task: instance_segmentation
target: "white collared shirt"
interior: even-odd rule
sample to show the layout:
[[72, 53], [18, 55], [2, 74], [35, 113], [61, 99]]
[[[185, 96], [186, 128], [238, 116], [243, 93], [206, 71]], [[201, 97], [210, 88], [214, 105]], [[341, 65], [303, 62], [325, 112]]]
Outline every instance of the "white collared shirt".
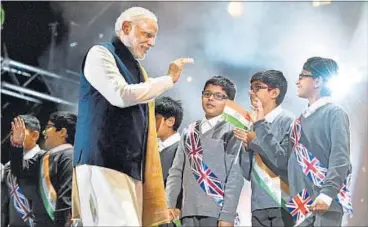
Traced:
[[177, 142], [181, 141], [180, 140], [180, 135], [177, 131], [176, 133], [168, 137], [166, 140], [162, 141], [159, 138], [159, 150], [160, 152], [166, 148], [169, 147]]
[[87, 80], [104, 98], [108, 100], [111, 105], [118, 107], [123, 108], [143, 103], [148, 103], [167, 90], [173, 87], [174, 83], [170, 76], [164, 76], [153, 78], [149, 78], [149, 80], [143, 83], [135, 84], [128, 84], [120, 72], [117, 66], [114, 58], [110, 51], [105, 46], [98, 45], [91, 48], [86, 57], [84, 69], [84, 75]]
[[41, 150], [39, 146], [40, 145], [35, 144], [37, 145], [35, 146], [30, 150], [27, 152], [23, 152], [23, 160], [27, 160], [32, 158], [35, 155]]
[[201, 133], [203, 134], [205, 133], [214, 127], [218, 122], [222, 120], [222, 115], [218, 115], [220, 116], [214, 117], [210, 119], [203, 118], [201, 122]]
[[70, 144], [62, 144], [49, 150], [49, 152], [56, 152], [67, 149], [72, 148], [74, 147]]
[[267, 114], [265, 116], [265, 121], [271, 123], [283, 112], [283, 110], [281, 106], [277, 106], [277, 107]]
[[323, 97], [319, 99], [315, 102], [306, 108], [302, 115], [306, 118], [313, 114], [316, 110], [325, 105], [332, 102], [332, 101], [331, 97], [327, 96], [328, 97]]

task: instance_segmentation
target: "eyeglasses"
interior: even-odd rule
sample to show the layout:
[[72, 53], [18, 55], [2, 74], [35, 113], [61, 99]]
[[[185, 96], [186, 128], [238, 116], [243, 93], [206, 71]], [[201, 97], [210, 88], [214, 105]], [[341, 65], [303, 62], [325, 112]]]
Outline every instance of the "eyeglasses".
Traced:
[[252, 84], [250, 87], [250, 90], [254, 91], [252, 92], [257, 92], [261, 89], [266, 89], [270, 90], [274, 89], [267, 86], [255, 85], [253, 86]]
[[225, 95], [220, 93], [213, 93], [209, 91], [202, 91], [202, 96], [208, 98], [210, 98], [213, 94], [214, 99], [221, 101], [222, 100], [227, 99], [229, 98]]
[[53, 124], [48, 124], [46, 125], [44, 130], [49, 130], [47, 129], [51, 128], [56, 126]]
[[299, 74], [299, 80], [303, 79], [304, 78], [315, 78], [315, 76], [313, 75]]

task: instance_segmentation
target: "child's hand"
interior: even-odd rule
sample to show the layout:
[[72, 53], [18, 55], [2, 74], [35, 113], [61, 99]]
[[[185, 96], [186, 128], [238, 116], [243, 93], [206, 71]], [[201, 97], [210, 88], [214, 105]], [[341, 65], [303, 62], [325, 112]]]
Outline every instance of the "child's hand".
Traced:
[[256, 97], [254, 97], [255, 100], [254, 105], [251, 106], [254, 112], [254, 117], [255, 117], [254, 121], [257, 122], [255, 121], [263, 120], [265, 118], [262, 102]]
[[247, 142], [247, 137], [248, 131], [244, 130], [245, 129], [237, 128], [237, 127], [233, 129], [234, 134], [237, 139], [241, 141], [245, 144], [249, 144]]
[[22, 118], [18, 117], [14, 118], [13, 122], [11, 122], [12, 134], [12, 135], [10, 139], [12, 146], [19, 147], [23, 147], [23, 144], [25, 139], [26, 129], [25, 124]]
[[180, 214], [180, 210], [175, 208], [169, 208], [169, 210], [170, 220], [172, 221], [179, 218]]
[[218, 222], [218, 227], [234, 227], [234, 224], [233, 223], [221, 220], [219, 221]]
[[234, 133], [235, 137], [243, 142], [243, 144], [247, 146], [256, 136], [256, 133], [253, 131], [247, 131], [243, 129], [239, 128], [234, 128]]

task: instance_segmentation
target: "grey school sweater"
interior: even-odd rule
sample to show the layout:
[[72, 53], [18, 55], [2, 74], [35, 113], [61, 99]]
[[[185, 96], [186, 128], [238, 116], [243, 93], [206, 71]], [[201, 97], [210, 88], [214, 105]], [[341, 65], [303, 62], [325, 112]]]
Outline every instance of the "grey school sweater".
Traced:
[[[166, 184], [166, 191], [168, 207], [173, 208], [176, 206], [179, 193], [183, 187], [183, 200], [181, 217], [192, 216], [204, 216], [211, 217], [230, 222], [234, 222], [237, 207], [241, 191], [244, 181], [240, 169], [238, 159], [235, 160], [235, 156], [241, 147], [239, 142], [234, 136], [231, 125], [221, 120], [211, 129], [200, 136], [203, 150], [203, 159], [206, 164], [215, 174], [224, 186], [224, 202], [222, 208], [201, 189], [194, 177], [190, 166], [188, 157], [184, 150], [184, 136], [183, 134], [171, 168], [169, 174]], [[242, 149], [240, 152], [244, 152]]]
[[302, 171], [297, 161], [296, 155], [291, 148], [293, 144], [291, 143], [287, 154], [284, 152], [276, 152], [266, 151], [266, 154], [273, 163], [278, 166], [288, 166], [288, 178], [291, 194], [295, 195], [300, 192], [305, 188], [312, 197], [313, 201], [321, 192], [333, 198], [329, 211], [342, 212], [342, 207], [336, 200], [337, 194], [347, 176], [351, 171], [350, 154], [350, 137], [349, 120], [347, 115], [341, 107], [333, 103], [329, 103], [317, 109], [313, 114], [306, 118], [301, 115], [301, 121], [302, 133], [300, 141], [328, 170], [324, 183], [321, 188], [314, 185], [312, 181], [307, 178]]
[[252, 190], [251, 207], [252, 211], [263, 209], [280, 207], [279, 203], [273, 200], [270, 196], [257, 182], [254, 176], [254, 172], [252, 170], [248, 171], [249, 161], [253, 168], [254, 162], [252, 160], [255, 152], [259, 153], [265, 165], [269, 168], [287, 184], [287, 165], [276, 167], [267, 157], [264, 153], [286, 153], [289, 146], [288, 139], [291, 125], [294, 119], [291, 113], [282, 110], [273, 120], [272, 122], [265, 120], [255, 122], [254, 127], [256, 134], [256, 138], [248, 145], [249, 152], [242, 155], [241, 162], [241, 166], [243, 170], [244, 177], [249, 180], [250, 177]]

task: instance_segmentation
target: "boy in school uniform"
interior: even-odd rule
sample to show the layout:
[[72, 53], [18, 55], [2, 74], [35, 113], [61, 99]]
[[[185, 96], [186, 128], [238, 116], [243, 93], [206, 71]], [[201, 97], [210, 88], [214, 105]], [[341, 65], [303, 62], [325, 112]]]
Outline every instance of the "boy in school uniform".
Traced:
[[[26, 197], [34, 197], [34, 203], [38, 202], [33, 211], [36, 218], [34, 224], [35, 226], [46, 227], [53, 227], [70, 226], [71, 210], [72, 171], [73, 149], [76, 120], [76, 115], [72, 113], [63, 111], [59, 111], [50, 115], [49, 120], [43, 132], [45, 139], [45, 150], [40, 151], [30, 159], [24, 160], [22, 149], [15, 149], [11, 152], [10, 159], [10, 168], [13, 174], [19, 179], [19, 183], [21, 188], [25, 185], [21, 183], [25, 181], [36, 188], [35, 192], [37, 196], [30, 192], [24, 191]], [[20, 148], [24, 146], [26, 128], [23, 119], [17, 117], [12, 123], [12, 133], [11, 142], [14, 147]]]
[[[251, 84], [249, 95], [252, 106], [257, 106], [259, 101], [264, 108], [264, 115], [258, 115], [253, 125], [253, 131], [248, 131], [238, 128], [234, 129], [234, 135], [244, 143], [247, 148], [248, 152], [242, 154], [240, 164], [245, 171], [243, 171], [245, 178], [251, 181], [252, 193], [251, 205], [252, 213], [252, 226], [292, 226], [293, 222], [292, 218], [287, 210], [283, 209], [281, 205], [281, 181], [287, 181], [287, 165], [283, 166], [277, 167], [262, 154], [264, 150], [274, 153], [286, 153], [288, 148], [288, 139], [291, 125], [293, 121], [293, 116], [288, 112], [284, 110], [281, 106], [287, 91], [287, 81], [282, 72], [275, 70], [269, 70], [258, 72], [253, 75], [250, 82]], [[273, 191], [272, 183], [277, 185], [276, 191]], [[249, 163], [251, 163], [251, 167], [250, 171], [247, 170]]]
[[183, 109], [181, 103], [169, 97], [161, 97], [155, 100], [155, 106], [156, 128], [159, 143], [159, 148], [163, 174], [164, 182], [165, 186], [167, 180], [168, 174], [173, 162], [180, 139], [180, 135], [178, 131], [179, 128], [183, 119]]
[[183, 201], [181, 213], [181, 222], [183, 226], [233, 226], [236, 215], [236, 211], [239, 200], [241, 190], [244, 182], [239, 165], [237, 156], [239, 149], [242, 149], [241, 142], [234, 137], [232, 126], [223, 120], [221, 116], [224, 110], [227, 99], [234, 100], [236, 92], [235, 86], [231, 80], [221, 76], [216, 76], [206, 81], [202, 94], [202, 107], [205, 113], [205, 117], [202, 120], [194, 122], [183, 132], [176, 155], [175, 156], [173, 165], [169, 172], [169, 176], [166, 185], [167, 203], [172, 215], [175, 215], [174, 209], [177, 203], [179, 193], [183, 188]]
[[[180, 139], [180, 135], [178, 131], [183, 119], [183, 109], [180, 101], [176, 101], [169, 97], [161, 97], [155, 100], [155, 106], [156, 128], [159, 143], [159, 147], [160, 157], [162, 168], [164, 183], [166, 187], [167, 178], [175, 156], [179, 143]], [[179, 214], [180, 212], [182, 200], [182, 192], [178, 198], [176, 207], [176, 213]], [[175, 225], [171, 223], [169, 224], [164, 224], [159, 226], [171, 226]]]
[[[309, 101], [307, 109], [303, 112], [299, 118], [294, 121], [292, 130], [290, 134], [290, 142], [291, 148], [289, 154], [277, 154], [269, 152], [266, 154], [272, 159], [284, 160], [289, 155], [288, 162], [278, 162], [279, 165], [288, 165], [288, 177], [291, 195], [295, 195], [306, 189], [314, 202], [308, 209], [315, 214], [302, 222], [300, 226], [341, 226], [344, 212], [351, 213], [352, 209], [351, 199], [349, 190], [351, 174], [350, 149], [350, 139], [349, 118], [345, 111], [338, 105], [332, 102], [330, 97], [331, 92], [328, 86], [329, 80], [338, 73], [338, 65], [334, 60], [326, 58], [317, 57], [313, 57], [308, 59], [304, 65], [297, 82], [297, 95]], [[258, 114], [262, 115], [263, 109], [260, 104], [257, 108]]]
[[[4, 165], [4, 176], [2, 180], [2, 188], [1, 192], [2, 196], [1, 204], [2, 204], [1, 210], [2, 216], [2, 226], [12, 226], [27, 227], [31, 225], [40, 218], [36, 211], [37, 211], [38, 204], [34, 199], [36, 186], [29, 183], [23, 179], [18, 179], [12, 172], [10, 168], [11, 164], [10, 161]], [[25, 136], [23, 149], [19, 150], [23, 155], [23, 160], [29, 160], [39, 153], [41, 150], [37, 142], [40, 134], [41, 128], [39, 120], [35, 116], [26, 114], [28, 115], [18, 115], [19, 118], [23, 119], [25, 127]], [[30, 196], [29, 193], [33, 193]]]

